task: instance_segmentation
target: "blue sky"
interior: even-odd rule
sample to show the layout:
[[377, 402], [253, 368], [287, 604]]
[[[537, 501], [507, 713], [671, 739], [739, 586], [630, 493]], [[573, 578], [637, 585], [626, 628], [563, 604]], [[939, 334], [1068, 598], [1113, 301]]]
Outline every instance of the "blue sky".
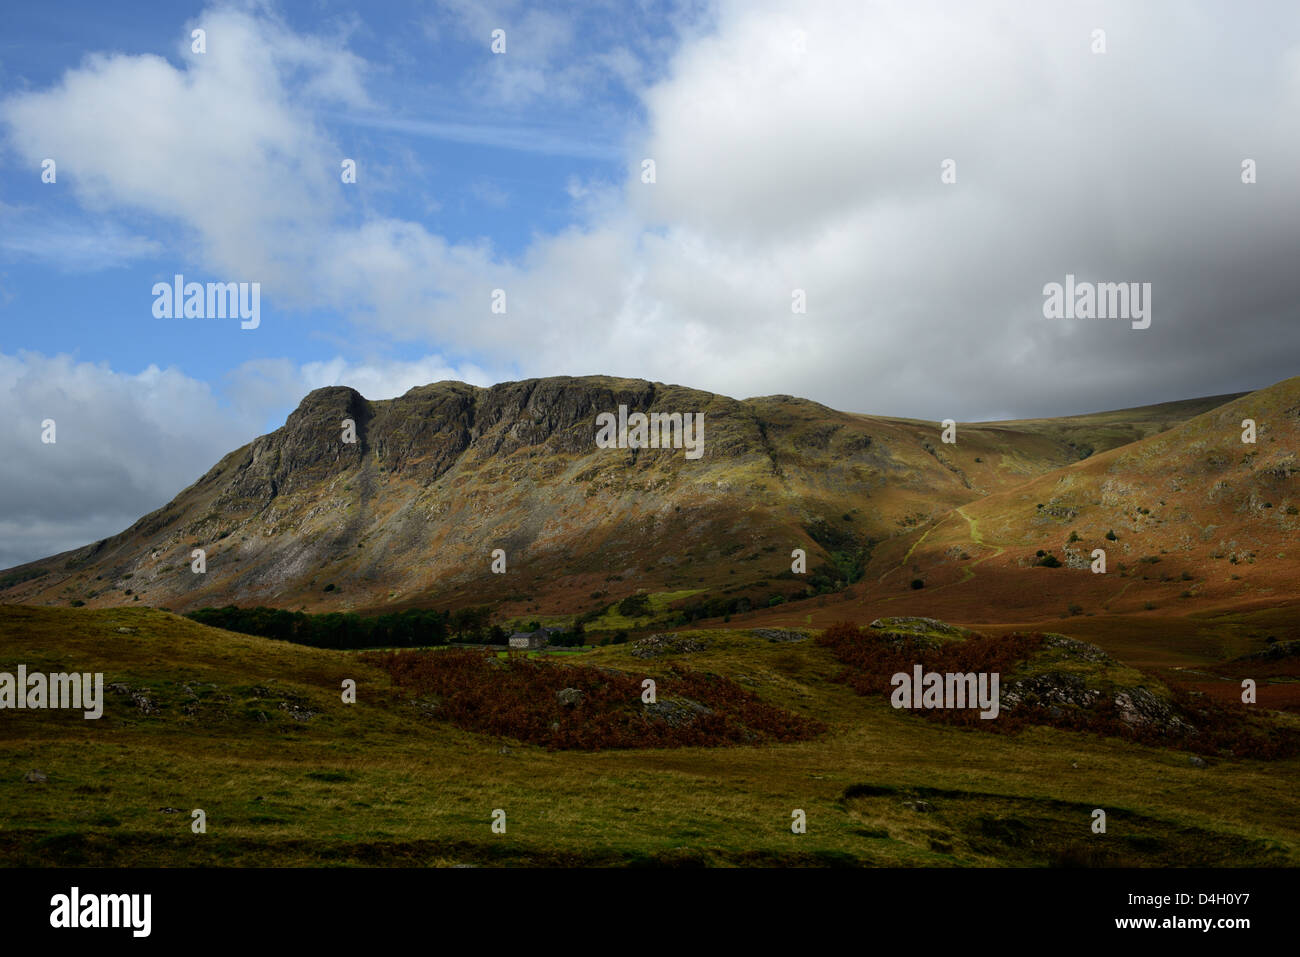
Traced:
[[[487, 243], [498, 260], [518, 259], [535, 235], [559, 233], [579, 220], [568, 186], [574, 183], [613, 183], [622, 179], [626, 138], [644, 123], [644, 109], [623, 76], [596, 67], [584, 73], [583, 83], [562, 98], [508, 93], [481, 83], [492, 68], [491, 35], [475, 26], [497, 21], [507, 32], [506, 55], [552, 72], [617, 47], [647, 80], [661, 73], [673, 44], [672, 7], [660, 4], [552, 5], [536, 23], [511, 16], [483, 19], [459, 7], [418, 2], [377, 4], [363, 14], [340, 2], [315, 2], [235, 7], [281, 23], [291, 33], [327, 36], [364, 61], [367, 105], [329, 104], [311, 117], [339, 154], [316, 157], [324, 169], [352, 157], [360, 168], [356, 184], [338, 184], [338, 224], [388, 216], [417, 224], [453, 244]], [[331, 360], [345, 347], [362, 355], [415, 360], [439, 344], [437, 335], [360, 343], [345, 310], [284, 301], [268, 289], [257, 335], [233, 335], [227, 325], [162, 321], [150, 315], [152, 283], [181, 273], [198, 282], [246, 278], [215, 274], [181, 223], [125, 205], [98, 210], [66, 184], [79, 172], [65, 164], [57, 184], [44, 184], [30, 167], [10, 152], [0, 190], [5, 238], [0, 241], [0, 309], [4, 350], [65, 354], [127, 372], [174, 365], [220, 389], [229, 370], [255, 359], [290, 357], [297, 363]], [[6, 5], [0, 19], [0, 83], [6, 91], [48, 91], [91, 53], [163, 57], [179, 71], [187, 66], [177, 49], [191, 26], [203, 24], [208, 3], [114, 3], [110, 17], [100, 3]], [[476, 350], [452, 347], [447, 356], [452, 363], [474, 365]], [[204, 122], [195, 116], [180, 119], [175, 135], [186, 136], [185, 122]], [[268, 429], [288, 410], [268, 409]]]
[[[674, 382], [739, 397], [790, 393], [850, 411], [964, 421], [1069, 414], [1259, 388], [1298, 373], [1300, 360], [1300, 6], [1272, 0], [1223, 5], [1192, 0], [1044, 4], [1035, 0], [607, 0], [538, 4], [515, 0], [375, 2], [151, 2], [0, 5], [0, 409], [0, 568], [105, 537], [162, 505], [229, 451], [276, 427], [310, 389], [344, 383], [377, 400], [448, 377], [481, 385], [533, 376], [607, 374]], [[1152, 324], [1046, 320], [1043, 289], [1072, 275], [1086, 281], [1151, 283]], [[261, 322], [154, 317], [152, 286], [180, 272], [190, 281], [260, 283]], [[45, 418], [58, 421], [57, 445], [38, 441]], [[343, 159], [357, 161], [357, 183], [340, 181]], [[44, 159], [57, 161], [57, 182], [40, 181]], [[509, 299], [504, 314], [490, 309], [497, 288]], [[491, 51], [495, 29], [505, 30], [505, 52]], [[193, 50], [192, 30], [205, 30], [205, 51]]]

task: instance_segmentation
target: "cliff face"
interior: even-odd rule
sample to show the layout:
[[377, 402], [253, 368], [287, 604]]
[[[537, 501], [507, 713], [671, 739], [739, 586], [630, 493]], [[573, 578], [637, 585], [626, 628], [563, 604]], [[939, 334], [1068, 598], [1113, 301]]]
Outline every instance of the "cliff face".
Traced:
[[[518, 610], [578, 611], [599, 591], [608, 599], [639, 591], [677, 590], [722, 593], [763, 586], [789, 569], [792, 548], [807, 549], [809, 569], [837, 554], [859, 554], [953, 508], [1077, 461], [1080, 445], [1111, 447], [1129, 438], [1112, 424], [1100, 440], [1087, 423], [963, 426], [957, 446], [942, 444], [937, 423], [848, 415], [789, 395], [738, 400], [674, 385], [605, 377], [555, 377], [480, 388], [449, 381], [418, 387], [396, 399], [372, 402], [346, 386], [321, 389], [309, 394], [281, 428], [231, 453], [167, 505], [112, 538], [23, 567], [47, 572], [0, 592], [2, 601], [102, 605], [136, 601], [178, 609], [234, 603], [314, 609], [372, 609], [422, 603], [501, 603]], [[690, 461], [681, 449], [600, 449], [595, 418], [622, 405], [631, 412], [704, 413], [704, 454]], [[492, 551], [505, 550], [507, 573], [491, 574]], [[194, 549], [206, 551], [206, 573], [190, 570]], [[354, 422], [355, 442], [344, 442], [344, 419]]]

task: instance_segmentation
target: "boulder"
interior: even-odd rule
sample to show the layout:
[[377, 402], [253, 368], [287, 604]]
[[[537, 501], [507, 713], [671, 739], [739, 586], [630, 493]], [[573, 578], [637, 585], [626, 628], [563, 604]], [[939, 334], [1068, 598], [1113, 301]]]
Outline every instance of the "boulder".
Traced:
[[1192, 733], [1196, 729], [1179, 717], [1171, 706], [1144, 688], [1138, 687], [1123, 689], [1115, 694], [1114, 704], [1120, 720], [1131, 727], [1152, 727], [1167, 735]]
[[584, 693], [578, 689], [570, 687], [563, 689], [557, 693], [556, 697], [560, 704], [567, 707], [573, 707], [581, 703], [584, 697]]

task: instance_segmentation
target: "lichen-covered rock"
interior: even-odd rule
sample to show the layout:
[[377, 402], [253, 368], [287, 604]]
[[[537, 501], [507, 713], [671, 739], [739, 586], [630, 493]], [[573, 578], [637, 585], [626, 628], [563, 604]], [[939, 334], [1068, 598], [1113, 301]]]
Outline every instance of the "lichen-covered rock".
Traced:
[[1098, 646], [1059, 634], [1053, 633], [1048, 633], [1043, 636], [1043, 646], [1047, 648], [1054, 648], [1066, 651], [1070, 657], [1089, 662], [1106, 662], [1110, 660], [1110, 656]]
[[756, 638], [764, 638], [770, 642], [783, 643], [791, 643], [807, 640], [807, 635], [800, 632], [777, 629], [757, 628], [750, 631]]
[[672, 699], [662, 699], [645, 706], [645, 713], [653, 719], [662, 720], [671, 727], [678, 727], [692, 723], [700, 717], [714, 714], [713, 710], [700, 703], [687, 698], [676, 698]]
[[1088, 689], [1082, 675], [1064, 672], [1047, 672], [1009, 682], [1003, 688], [1001, 694], [1001, 708], [1011, 711], [1024, 707], [1061, 708], [1065, 707], [1082, 708], [1093, 708], [1101, 698], [1101, 691]]
[[1115, 694], [1114, 703], [1119, 719], [1131, 727], [1151, 728], [1168, 735], [1193, 733], [1196, 729], [1178, 716], [1171, 706], [1144, 688], [1138, 687], [1123, 689]]
[[1090, 570], [1092, 565], [1091, 553], [1084, 553], [1067, 545], [1063, 549], [1065, 556], [1065, 564], [1067, 568], [1078, 570]]
[[112, 693], [131, 697], [132, 702], [143, 715], [159, 715], [160, 710], [146, 693], [148, 689], [144, 688], [133, 689], [124, 683], [111, 683], [106, 688]]
[[675, 633], [657, 633], [639, 640], [633, 644], [631, 652], [632, 657], [644, 659], [658, 657], [670, 654], [687, 653], [702, 650], [707, 643], [700, 639], [681, 636]]

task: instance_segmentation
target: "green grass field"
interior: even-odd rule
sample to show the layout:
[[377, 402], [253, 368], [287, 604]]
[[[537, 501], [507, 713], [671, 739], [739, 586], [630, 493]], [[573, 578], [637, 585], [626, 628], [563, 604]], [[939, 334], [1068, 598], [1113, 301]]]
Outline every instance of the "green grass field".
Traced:
[[[1163, 865], [1295, 865], [1300, 844], [1296, 761], [1215, 760], [1194, 768], [1186, 753], [1041, 727], [1011, 735], [965, 730], [906, 714], [835, 682], [838, 664], [815, 642], [772, 643], [739, 631], [691, 632], [708, 647], [668, 660], [639, 661], [629, 645], [600, 647], [564, 661], [658, 676], [660, 696], [670, 695], [672, 663], [725, 675], [778, 707], [824, 721], [830, 731], [812, 741], [762, 746], [562, 752], [467, 732], [421, 715], [381, 671], [348, 652], [331, 652], [223, 632], [150, 608], [76, 610], [0, 606], [0, 671], [104, 671], [105, 717], [89, 722], [78, 712], [0, 711], [0, 862], [9, 865], [632, 865], [636, 864], [969, 866], [1094, 864]], [[357, 704], [343, 704], [340, 687], [348, 677], [357, 682]], [[1107, 811], [1107, 834], [1090, 833], [1095, 808]], [[806, 812], [807, 833], [793, 834], [790, 826], [795, 809]], [[191, 832], [193, 809], [206, 812], [207, 833]], [[492, 833], [493, 810], [506, 811], [506, 834]], [[30, 771], [44, 772], [45, 783], [26, 782]], [[126, 685], [129, 693], [109, 693], [109, 683]]]

